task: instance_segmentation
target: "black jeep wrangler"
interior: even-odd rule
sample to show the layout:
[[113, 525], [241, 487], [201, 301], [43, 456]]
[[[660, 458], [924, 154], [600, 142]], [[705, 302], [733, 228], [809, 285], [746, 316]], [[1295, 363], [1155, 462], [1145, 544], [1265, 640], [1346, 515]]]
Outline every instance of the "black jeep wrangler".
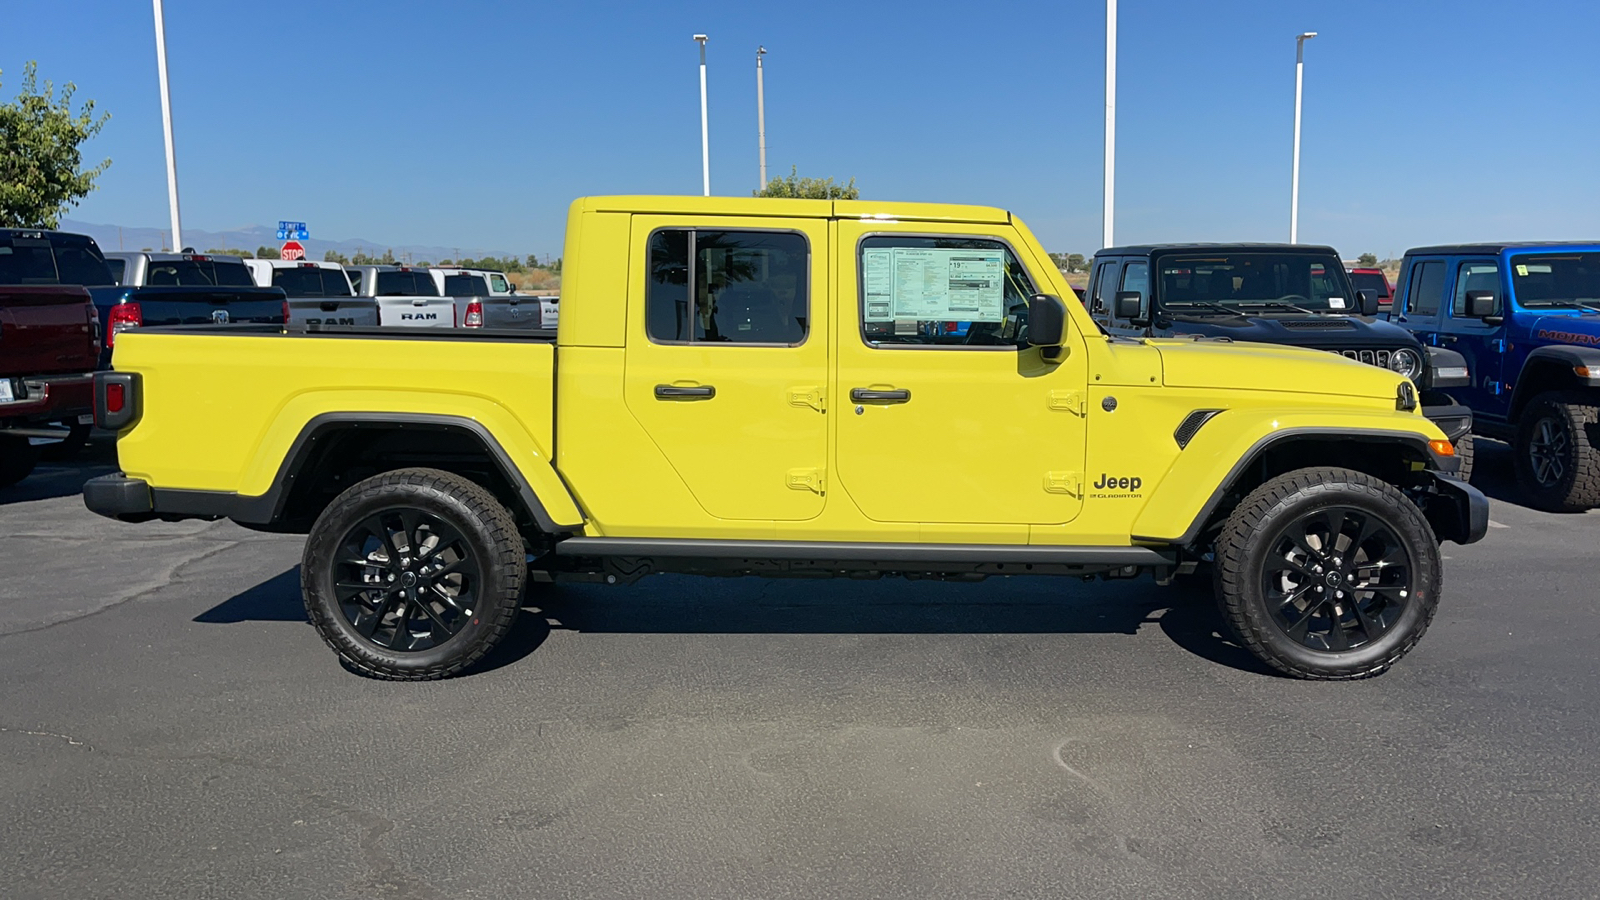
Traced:
[[1471, 411], [1444, 394], [1440, 388], [1468, 386], [1470, 375], [1460, 353], [1424, 345], [1406, 329], [1376, 318], [1379, 298], [1373, 291], [1356, 291], [1336, 251], [1326, 245], [1242, 244], [1161, 244], [1107, 248], [1096, 253], [1085, 302], [1096, 321], [1111, 334], [1130, 337], [1199, 337], [1297, 346], [1337, 353], [1354, 360], [1388, 368], [1411, 379], [1419, 390], [1424, 412], [1456, 445], [1463, 481], [1471, 474]]

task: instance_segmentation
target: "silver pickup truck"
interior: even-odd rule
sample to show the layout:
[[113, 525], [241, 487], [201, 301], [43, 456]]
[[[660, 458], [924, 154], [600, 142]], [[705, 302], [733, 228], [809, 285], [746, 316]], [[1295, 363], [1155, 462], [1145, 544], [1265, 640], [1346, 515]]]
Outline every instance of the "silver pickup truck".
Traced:
[[276, 287], [284, 290], [288, 298], [290, 323], [311, 326], [375, 326], [379, 324], [378, 306], [374, 299], [358, 297], [342, 266], [337, 263], [301, 260], [248, 259], [243, 261], [257, 285], [265, 287]]
[[426, 268], [392, 265], [357, 265], [345, 267], [357, 296], [376, 300], [380, 326], [456, 328], [458, 318], [454, 300], [443, 295]]
[[548, 306], [538, 298], [516, 294], [514, 285], [509, 283], [503, 273], [455, 267], [431, 267], [429, 271], [443, 294], [454, 299], [457, 311], [457, 321], [463, 327], [531, 330], [556, 327], [553, 304]]

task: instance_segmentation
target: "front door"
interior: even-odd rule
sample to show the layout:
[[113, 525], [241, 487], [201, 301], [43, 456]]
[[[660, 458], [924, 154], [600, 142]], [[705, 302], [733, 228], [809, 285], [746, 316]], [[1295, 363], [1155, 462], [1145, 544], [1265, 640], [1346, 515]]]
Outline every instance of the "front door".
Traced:
[[[865, 516], [875, 521], [934, 525], [1059, 524], [1074, 519], [1083, 505], [1087, 362], [1083, 336], [1074, 328], [1059, 362], [1045, 361], [1041, 349], [1026, 346], [1027, 305], [1048, 263], [1005, 241], [1008, 230], [995, 226], [840, 221], [837, 247], [837, 459], [838, 483]], [[947, 539], [961, 540], [959, 527], [936, 530]]]
[[732, 520], [804, 520], [822, 513], [827, 485], [828, 266], [826, 221], [726, 218], [713, 228], [704, 227], [705, 220], [666, 216], [635, 216], [632, 223], [629, 307], [624, 389], [627, 406], [703, 509], [713, 517]]
[[1503, 311], [1505, 300], [1502, 294], [1498, 260], [1493, 258], [1459, 260], [1454, 266], [1454, 277], [1447, 303], [1442, 305], [1439, 332], [1439, 344], [1462, 354], [1473, 379], [1471, 387], [1452, 391], [1462, 402], [1475, 410], [1502, 418], [1508, 413], [1510, 394], [1502, 383], [1505, 349], [1504, 324], [1488, 325], [1479, 319], [1468, 317], [1466, 296], [1469, 291], [1493, 292]]

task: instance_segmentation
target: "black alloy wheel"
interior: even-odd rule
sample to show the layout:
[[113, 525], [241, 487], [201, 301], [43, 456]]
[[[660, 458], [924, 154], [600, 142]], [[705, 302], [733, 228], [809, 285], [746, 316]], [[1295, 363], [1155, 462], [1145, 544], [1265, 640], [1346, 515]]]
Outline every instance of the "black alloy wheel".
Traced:
[[1295, 642], [1318, 652], [1347, 652], [1377, 641], [1400, 621], [1410, 600], [1413, 562], [1394, 527], [1372, 512], [1348, 507], [1316, 509], [1289, 523], [1273, 540], [1263, 571], [1261, 588], [1271, 610], [1273, 623]]
[[1600, 506], [1600, 391], [1550, 391], [1535, 396], [1522, 411], [1515, 442], [1513, 459], [1518, 481], [1531, 506], [1551, 512], [1580, 512]]
[[366, 640], [391, 652], [414, 652], [434, 649], [456, 637], [475, 612], [483, 567], [460, 532], [438, 517], [410, 507], [380, 511], [358, 522], [341, 539], [334, 588], [341, 609], [350, 625]]
[[1546, 490], [1556, 488], [1565, 480], [1572, 450], [1572, 434], [1565, 419], [1552, 413], [1537, 418], [1532, 424], [1526, 449], [1528, 467], [1533, 480], [1538, 487]]

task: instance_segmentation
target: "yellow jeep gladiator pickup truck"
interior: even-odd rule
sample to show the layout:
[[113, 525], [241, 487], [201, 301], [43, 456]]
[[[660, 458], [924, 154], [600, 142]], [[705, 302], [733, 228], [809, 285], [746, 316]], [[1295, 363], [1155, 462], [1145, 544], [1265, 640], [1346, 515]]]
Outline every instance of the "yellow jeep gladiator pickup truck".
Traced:
[[1382, 672], [1417, 643], [1435, 613], [1441, 587], [1440, 541], [1474, 542], [1487, 531], [1488, 501], [1455, 478], [1451, 444], [1419, 411], [1416, 388], [1402, 375], [1315, 351], [1213, 340], [1110, 337], [1094, 323], [1027, 227], [1002, 209], [910, 203], [701, 197], [601, 197], [576, 200], [569, 212], [559, 333], [276, 326], [138, 328], [119, 336], [115, 370], [96, 379], [99, 424], [118, 430], [119, 472], [87, 483], [88, 508], [122, 520], [226, 517], [253, 528], [308, 534], [301, 575], [309, 619], [350, 667], [379, 678], [447, 677], [480, 659], [510, 628], [528, 583], [575, 579], [627, 584], [651, 573], [953, 577], [1035, 574], [1171, 579], [1209, 570], [1225, 617], [1243, 645], [1283, 672], [1307, 678], [1354, 678]]

